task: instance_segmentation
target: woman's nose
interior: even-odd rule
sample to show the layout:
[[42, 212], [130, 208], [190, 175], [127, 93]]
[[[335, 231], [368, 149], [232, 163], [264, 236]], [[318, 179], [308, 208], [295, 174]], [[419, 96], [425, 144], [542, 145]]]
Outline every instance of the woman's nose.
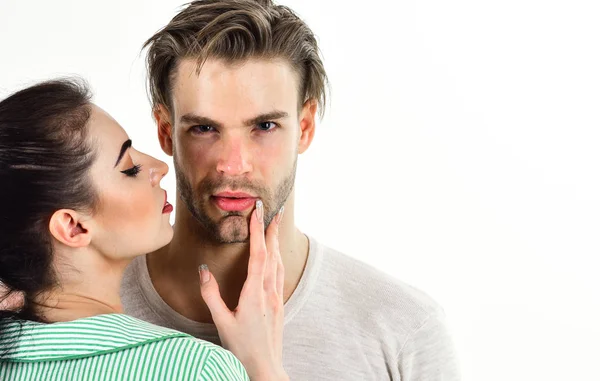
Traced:
[[159, 160], [152, 158], [153, 164], [149, 171], [150, 171], [150, 179], [152, 186], [156, 186], [160, 184], [161, 179], [167, 174], [169, 169], [167, 164]]

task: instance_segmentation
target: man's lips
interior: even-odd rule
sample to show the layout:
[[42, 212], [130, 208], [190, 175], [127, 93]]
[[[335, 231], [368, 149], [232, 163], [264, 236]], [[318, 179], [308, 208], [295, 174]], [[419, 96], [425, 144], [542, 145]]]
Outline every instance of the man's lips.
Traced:
[[225, 191], [221, 192], [220, 192], [213, 195], [215, 197], [236, 198], [254, 198], [256, 197], [252, 195], [244, 192]]
[[232, 192], [227, 191], [223, 192], [220, 192], [210, 197], [215, 203], [217, 207], [224, 211], [230, 212], [233, 211], [237, 211], [237, 212], [246, 210], [254, 206], [256, 202], [257, 197], [251, 195], [243, 192]]

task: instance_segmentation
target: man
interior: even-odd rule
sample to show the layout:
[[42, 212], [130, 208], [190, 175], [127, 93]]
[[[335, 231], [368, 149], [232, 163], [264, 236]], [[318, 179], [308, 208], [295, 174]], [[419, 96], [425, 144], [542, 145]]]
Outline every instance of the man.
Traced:
[[265, 224], [269, 223], [282, 206], [285, 210], [280, 226], [280, 247], [286, 274], [284, 287], [285, 313], [284, 340], [284, 366], [292, 380], [455, 380], [458, 374], [451, 342], [444, 324], [441, 309], [424, 294], [308, 237], [294, 226], [294, 185], [297, 157], [308, 149], [314, 136], [316, 114], [324, 105], [327, 80], [314, 35], [306, 25], [287, 7], [273, 5], [270, 1], [232, 0], [195, 1], [179, 13], [167, 26], [147, 41], [149, 85], [161, 148], [173, 157], [177, 183], [177, 206], [174, 239], [169, 245], [134, 262], [128, 269], [122, 291], [125, 312], [153, 323], [177, 329], [216, 343], [219, 339], [209, 311], [198, 292], [198, 264], [207, 264], [219, 284], [222, 297], [230, 308], [235, 308], [245, 279], [248, 260], [248, 219], [257, 199], [263, 200]]

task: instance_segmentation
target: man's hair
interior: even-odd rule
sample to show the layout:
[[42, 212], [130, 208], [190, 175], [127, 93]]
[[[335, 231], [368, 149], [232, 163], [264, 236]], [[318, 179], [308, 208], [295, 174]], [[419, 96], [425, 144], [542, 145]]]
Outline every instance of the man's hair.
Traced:
[[326, 101], [327, 77], [319, 52], [317, 41], [311, 30], [290, 8], [280, 5], [274, 5], [271, 0], [201, 0], [191, 2], [162, 29], [146, 41], [143, 48], [147, 48], [148, 89], [153, 108], [162, 105], [172, 111], [171, 90], [179, 61], [183, 59], [194, 59], [198, 61], [198, 71], [207, 59], [220, 59], [230, 63], [239, 63], [251, 58], [260, 59], [282, 59], [289, 63], [299, 78], [299, 96], [300, 106], [310, 99], [316, 100], [322, 117]]

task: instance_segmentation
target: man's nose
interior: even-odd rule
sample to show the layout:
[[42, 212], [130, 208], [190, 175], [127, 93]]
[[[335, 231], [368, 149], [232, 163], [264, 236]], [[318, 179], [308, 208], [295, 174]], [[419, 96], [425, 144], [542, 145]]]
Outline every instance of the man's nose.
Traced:
[[244, 141], [238, 137], [231, 137], [233, 138], [223, 139], [222, 144], [221, 151], [217, 165], [217, 171], [222, 174], [228, 176], [238, 176], [243, 175], [251, 171], [250, 159], [248, 156], [248, 149]]

